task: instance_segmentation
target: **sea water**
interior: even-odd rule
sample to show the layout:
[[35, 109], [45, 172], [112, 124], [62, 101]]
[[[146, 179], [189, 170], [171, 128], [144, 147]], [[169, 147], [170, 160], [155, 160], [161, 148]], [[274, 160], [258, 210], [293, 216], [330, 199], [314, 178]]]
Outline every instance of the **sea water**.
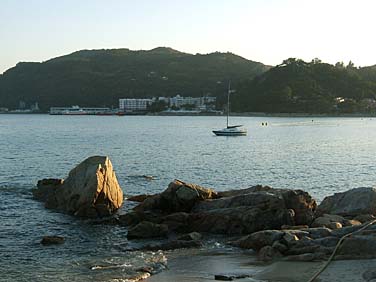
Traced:
[[[125, 195], [162, 192], [174, 178], [219, 190], [237, 189], [259, 184], [280, 188], [304, 189], [319, 201], [328, 195], [360, 186], [373, 186], [376, 182], [376, 118], [311, 118], [231, 117], [230, 122], [244, 125], [248, 130], [248, 137], [217, 137], [212, 134], [212, 130], [223, 128], [226, 117], [101, 116], [2, 115], [0, 117], [0, 281], [114, 281], [127, 278], [136, 268], [151, 262], [166, 260], [163, 253], [128, 251], [136, 244], [126, 240], [127, 229], [123, 227], [96, 223], [45, 209], [42, 203], [33, 200], [31, 190], [41, 178], [65, 178], [71, 169], [86, 158], [93, 155], [109, 155]], [[66, 243], [56, 246], [42, 246], [39, 242], [44, 235], [60, 235], [66, 237]], [[129, 203], [125, 202], [122, 212], [129, 208]]]

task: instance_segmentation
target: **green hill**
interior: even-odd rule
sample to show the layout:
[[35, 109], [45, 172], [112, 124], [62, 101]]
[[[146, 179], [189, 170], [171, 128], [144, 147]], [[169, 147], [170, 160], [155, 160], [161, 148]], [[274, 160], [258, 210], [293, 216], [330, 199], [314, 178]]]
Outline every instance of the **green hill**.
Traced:
[[20, 100], [29, 104], [38, 102], [41, 109], [46, 110], [52, 106], [68, 106], [72, 105], [89, 106], [111, 106], [118, 107], [118, 98], [135, 97], [174, 96], [178, 94], [185, 96], [200, 96], [208, 94], [222, 98], [230, 78], [235, 85], [241, 81], [252, 78], [270, 68], [262, 64], [251, 61], [230, 53], [213, 53], [204, 55], [198, 54], [194, 55], [180, 52], [169, 48], [160, 47], [147, 51], [132, 51], [128, 49], [93, 50], [83, 50], [64, 56], [52, 59], [41, 63], [23, 62], [8, 70], [0, 78], [0, 107], [17, 108]]
[[280, 112], [329, 113], [342, 112], [346, 113], [355, 112], [376, 112], [376, 70], [376, 66], [361, 68], [357, 68], [350, 62], [348, 66], [344, 66], [343, 63], [338, 63], [334, 66], [329, 64], [323, 63], [316, 59], [309, 63], [303, 61], [298, 59], [291, 58], [253, 79], [248, 79], [239, 86], [237, 95], [233, 97], [232, 110], [240, 112]]

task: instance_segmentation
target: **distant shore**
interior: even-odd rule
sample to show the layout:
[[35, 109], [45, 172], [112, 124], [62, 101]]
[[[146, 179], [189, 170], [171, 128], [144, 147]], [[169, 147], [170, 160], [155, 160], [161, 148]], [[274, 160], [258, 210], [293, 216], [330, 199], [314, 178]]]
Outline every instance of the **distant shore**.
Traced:
[[[317, 117], [315, 118], [324, 117], [360, 117], [358, 118], [376, 117], [376, 113], [328, 113], [324, 114], [312, 113], [276, 113], [254, 112], [244, 112], [242, 113], [231, 113], [230, 117], [231, 116], [236, 117]], [[154, 113], [136, 114], [139, 116], [143, 116], [141, 115], [148, 116], [224, 116], [224, 115], [212, 113], [189, 113], [185, 112], [179, 113], [165, 113], [162, 112], [158, 113]], [[19, 115], [49, 115], [49, 112], [23, 112], [25, 113], [19, 112], [0, 112], [0, 114]], [[134, 116], [135, 114], [126, 114], [123, 116]], [[88, 116], [87, 114], [82, 116]], [[97, 116], [95, 115], [89, 115], [92, 116]]]

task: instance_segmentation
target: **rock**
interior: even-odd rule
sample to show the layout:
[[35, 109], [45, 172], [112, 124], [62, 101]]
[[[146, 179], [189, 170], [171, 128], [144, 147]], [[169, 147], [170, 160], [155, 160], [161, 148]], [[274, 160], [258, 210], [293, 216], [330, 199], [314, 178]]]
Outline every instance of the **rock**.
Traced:
[[376, 234], [369, 235], [353, 235], [345, 239], [339, 249], [337, 253], [339, 255], [351, 255], [356, 258], [376, 258]]
[[120, 225], [126, 226], [130, 226], [135, 225], [139, 223], [144, 220], [144, 217], [142, 213], [132, 212], [128, 212], [128, 213], [120, 215], [119, 214], [118, 220]]
[[221, 274], [219, 275], [215, 275], [214, 278], [215, 280], [220, 281], [232, 281], [236, 279], [243, 279], [248, 278], [251, 276], [247, 274], [238, 274], [234, 275], [226, 274]]
[[206, 199], [210, 199], [217, 198], [217, 194], [214, 190], [205, 188], [198, 185], [186, 183], [178, 180], [174, 180], [176, 181], [171, 182], [166, 190], [160, 194], [148, 198], [142, 203], [139, 206], [135, 207], [135, 210], [160, 210], [171, 213], [176, 212], [190, 212], [192, 208], [197, 202], [202, 201]]
[[286, 242], [287, 245], [289, 245], [299, 240], [299, 238], [294, 234], [287, 232], [286, 231], [282, 238], [283, 241]]
[[201, 241], [197, 240], [189, 240], [191, 241], [183, 240], [173, 240], [171, 241], [165, 242], [160, 244], [148, 245], [147, 245], [140, 249], [143, 249], [141, 250], [156, 251], [161, 250], [163, 251], [179, 249], [193, 248], [197, 248], [202, 247], [202, 245]]
[[265, 246], [272, 246], [274, 242], [281, 240], [285, 234], [285, 232], [278, 230], [266, 230], [262, 231], [259, 231], [243, 237], [233, 243], [235, 246], [246, 249], [252, 249], [256, 251], [258, 251]]
[[376, 217], [374, 215], [370, 214], [364, 214], [356, 216], [353, 220], [356, 220], [362, 223], [368, 222], [376, 219]]
[[123, 193], [119, 185], [114, 171], [111, 162], [108, 157], [102, 156], [95, 156], [87, 158], [70, 172], [68, 177], [61, 185], [58, 181], [52, 184], [54, 192], [45, 187], [51, 184], [44, 185], [43, 181], [39, 183], [36, 193], [43, 193], [43, 190], [48, 190], [46, 203], [46, 207], [66, 212], [81, 217], [89, 217], [93, 218], [111, 215], [122, 205], [123, 199]]
[[127, 201], [140, 202], [140, 203], [145, 201], [148, 198], [153, 196], [154, 195], [142, 194], [141, 195], [137, 195], [133, 196], [127, 198]]
[[288, 247], [284, 244], [280, 243], [279, 241], [275, 241], [272, 245], [273, 249], [277, 250], [279, 253], [284, 254], [288, 249]]
[[276, 258], [278, 258], [282, 257], [281, 253], [276, 249], [275, 249], [271, 246], [263, 246], [259, 251], [257, 255], [258, 259], [262, 261], [270, 261]]
[[43, 245], [47, 245], [62, 244], [65, 242], [65, 238], [60, 236], [46, 236], [44, 237], [43, 237], [40, 243]]
[[342, 224], [338, 222], [331, 222], [327, 227], [330, 229], [335, 230], [333, 229], [338, 229], [342, 228]]
[[310, 261], [324, 260], [327, 259], [327, 255], [326, 255], [322, 253], [303, 253], [305, 254], [296, 255], [292, 255], [285, 258], [285, 260], [290, 261], [311, 262]]
[[329, 214], [333, 214], [345, 216], [355, 216], [363, 214], [376, 214], [376, 188], [366, 187], [360, 187], [362, 188], [357, 188], [344, 192], [340, 193], [336, 193], [332, 196], [326, 197], [318, 207], [316, 212], [319, 216], [325, 213]]
[[331, 236], [332, 234], [332, 230], [328, 228], [324, 227], [319, 227], [315, 228], [311, 228], [304, 230], [308, 232], [310, 237], [313, 239], [321, 238]]
[[196, 241], [201, 240], [202, 236], [200, 233], [196, 232], [190, 232], [192, 233], [185, 234], [178, 237], [177, 240], [190, 241]]
[[181, 233], [188, 232], [189, 228], [189, 219], [190, 215], [188, 213], [182, 212], [178, 212], [176, 213], [170, 214], [164, 217], [163, 218], [162, 222], [167, 225], [170, 231], [174, 231], [181, 232]]
[[372, 281], [372, 280], [376, 279], [376, 270], [372, 269], [370, 269], [366, 271], [362, 274], [363, 279], [368, 282], [368, 281]]
[[296, 225], [309, 225], [313, 221], [314, 217], [314, 212], [317, 206], [316, 202], [307, 192], [300, 190], [289, 190], [281, 192], [285, 202], [286, 208], [294, 210], [295, 214], [294, 220]]
[[210, 199], [217, 198], [217, 194], [211, 189], [204, 188], [198, 185], [185, 183], [176, 179], [175, 181], [171, 182], [168, 187], [165, 191], [161, 193], [160, 204], [162, 210], [166, 210], [172, 212], [179, 212], [181, 211], [186, 212], [190, 212], [193, 206], [198, 202], [206, 199]]
[[192, 231], [234, 235], [243, 234], [247, 234], [266, 229], [279, 229], [282, 224], [291, 224], [293, 221], [293, 212], [284, 208], [278, 209], [279, 208], [272, 209], [265, 207], [261, 208], [257, 207], [253, 207], [241, 206], [242, 207], [227, 208], [210, 210], [206, 212], [192, 213], [190, 215], [190, 230]]
[[132, 239], [150, 238], [157, 237], [166, 237], [168, 233], [168, 226], [164, 224], [156, 224], [151, 222], [145, 221], [140, 222], [140, 223], [133, 227], [128, 230], [127, 238], [131, 240]]
[[288, 225], [282, 225], [281, 228], [281, 230], [300, 230], [309, 228], [308, 225], [296, 225], [292, 226]]
[[32, 189], [33, 197], [36, 199], [45, 202], [47, 201], [49, 197], [55, 193], [56, 189], [62, 185], [64, 181], [63, 179], [54, 179], [50, 178], [48, 179], [43, 179], [38, 181], [37, 185], [37, 189]]
[[316, 207], [316, 201], [307, 193], [301, 190], [276, 189], [266, 186], [258, 185], [247, 189], [235, 190], [217, 193], [220, 199], [216, 200], [199, 202], [193, 209], [194, 212], [199, 212], [227, 208], [233, 208], [241, 206], [256, 207], [263, 209], [269, 208], [270, 209], [276, 208], [293, 210], [294, 214], [294, 222], [290, 223], [283, 223], [280, 225], [306, 225], [311, 223], [314, 217], [314, 211]]

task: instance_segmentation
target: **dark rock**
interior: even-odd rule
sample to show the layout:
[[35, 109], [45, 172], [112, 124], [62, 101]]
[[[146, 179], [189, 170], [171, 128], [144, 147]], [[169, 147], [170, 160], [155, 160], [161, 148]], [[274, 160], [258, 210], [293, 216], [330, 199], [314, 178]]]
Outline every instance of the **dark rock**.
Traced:
[[256, 207], [241, 206], [239, 207], [216, 209], [210, 210], [206, 212], [192, 213], [190, 217], [190, 227], [191, 231], [215, 233], [220, 234], [228, 234], [232, 235], [239, 234], [247, 234], [266, 229], [279, 229], [281, 225], [293, 222], [293, 213], [289, 210], [283, 208], [281, 209], [271, 209], [267, 208], [263, 209]]
[[194, 212], [206, 211], [216, 209], [243, 206], [248, 206], [263, 208], [267, 207], [272, 209], [277, 207], [282, 208], [294, 210], [294, 223], [288, 225], [303, 225], [310, 224], [314, 217], [314, 212], [317, 205], [315, 200], [306, 192], [299, 190], [276, 189], [266, 186], [259, 185], [250, 188], [223, 192], [218, 193], [220, 200], [200, 202], [194, 208]]
[[274, 260], [274, 259], [282, 257], [282, 254], [276, 249], [275, 249], [271, 246], [263, 246], [259, 251], [257, 255], [258, 259], [265, 262]]
[[170, 214], [164, 217], [163, 218], [162, 222], [167, 225], [170, 231], [176, 231], [182, 233], [189, 231], [189, 219], [190, 215], [187, 213], [183, 212], [180, 212], [176, 213]]
[[65, 238], [60, 236], [46, 236], [44, 237], [43, 237], [40, 243], [43, 245], [47, 245], [62, 244], [65, 242]]
[[180, 249], [193, 248], [197, 248], [202, 247], [202, 242], [198, 240], [189, 240], [191, 241], [183, 240], [173, 240], [159, 244], [147, 245], [141, 248], [143, 250], [154, 251], [163, 250], [161, 251]]
[[32, 190], [33, 196], [36, 199], [41, 201], [46, 202], [49, 197], [55, 193], [56, 189], [60, 187], [63, 184], [64, 180], [62, 179], [56, 179], [48, 178], [50, 179], [45, 179], [39, 180], [37, 184], [37, 188]]
[[178, 237], [177, 240], [190, 241], [196, 241], [201, 240], [202, 236], [200, 233], [196, 232], [190, 232], [192, 233], [185, 234]]
[[361, 214], [363, 215], [359, 215], [354, 218], [354, 220], [356, 220], [362, 223], [365, 223], [376, 219], [376, 217], [374, 215], [370, 214]]
[[376, 258], [376, 234], [372, 234], [374, 235], [352, 235], [352, 236], [345, 239], [339, 249], [337, 253], [339, 255], [352, 255], [355, 257], [359, 258], [363, 257], [366, 258], [370, 258], [370, 256], [374, 258]]
[[290, 261], [297, 261], [306, 262], [315, 261], [319, 261], [327, 259], [327, 255], [323, 253], [303, 253], [305, 254], [295, 255], [291, 255], [286, 257], [285, 260]]
[[236, 279], [241, 279], [248, 278], [251, 276], [246, 274], [242, 274], [230, 275], [222, 274], [220, 275], [215, 275], [214, 278], [215, 280], [220, 281], [232, 281]]
[[151, 222], [145, 221], [140, 222], [140, 223], [133, 227], [128, 230], [127, 238], [130, 239], [150, 238], [157, 237], [166, 237], [168, 233], [168, 226], [163, 224], [156, 224]]
[[152, 197], [154, 195], [142, 194], [141, 195], [137, 195], [133, 196], [127, 198], [127, 201], [139, 202], [139, 203], [143, 202], [148, 198]]
[[309, 233], [309, 237], [310, 237], [313, 239], [321, 238], [331, 236], [332, 234], [332, 230], [328, 228], [324, 227], [318, 227], [316, 228], [311, 228], [305, 229], [302, 231], [306, 231]]
[[236, 246], [245, 249], [252, 249], [256, 251], [258, 251], [265, 246], [272, 246], [274, 242], [281, 240], [285, 234], [285, 232], [278, 230], [265, 230], [263, 231], [259, 231], [246, 236], [241, 238], [232, 244]]
[[318, 207], [316, 212], [319, 216], [325, 213], [329, 214], [333, 214], [345, 216], [355, 216], [363, 214], [376, 214], [376, 188], [367, 187], [358, 188], [352, 189], [348, 191], [340, 193], [336, 193], [332, 196], [326, 197]]
[[368, 281], [372, 281], [372, 280], [376, 279], [376, 270], [372, 269], [368, 269], [370, 270], [365, 271], [362, 276], [364, 280], [368, 282]]

